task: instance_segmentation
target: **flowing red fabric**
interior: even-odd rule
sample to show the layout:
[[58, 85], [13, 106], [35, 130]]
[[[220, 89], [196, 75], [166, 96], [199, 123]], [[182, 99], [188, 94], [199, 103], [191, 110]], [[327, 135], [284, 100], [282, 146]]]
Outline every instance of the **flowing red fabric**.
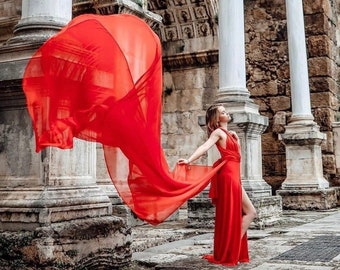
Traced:
[[217, 161], [215, 166], [218, 164], [224, 163], [223, 167], [219, 170], [216, 176], [212, 181], [209, 195], [216, 207], [215, 218], [214, 245], [214, 249], [213, 254], [203, 256], [210, 262], [230, 266], [234, 266], [241, 262], [249, 262], [247, 234], [241, 240], [242, 218], [242, 192], [240, 172], [240, 163], [241, 159], [239, 145], [236, 139], [229, 133], [222, 129], [227, 135], [227, 140], [226, 149], [217, 144], [217, 148], [221, 154], [221, 159]]
[[109, 16], [91, 15], [82, 15], [74, 19], [61, 31], [43, 44], [31, 58], [24, 73], [23, 88], [26, 95], [28, 110], [33, 122], [37, 153], [49, 145], [63, 149], [73, 148], [73, 137], [103, 143], [106, 163], [112, 181], [123, 200], [139, 218], [155, 225], [165, 220], [187, 200], [200, 192], [207, 186], [219, 167], [213, 168], [206, 166], [177, 166], [173, 172], [170, 171], [162, 150], [160, 139], [162, 79], [162, 60], [160, 40], [144, 21], [132, 15], [122, 14]]

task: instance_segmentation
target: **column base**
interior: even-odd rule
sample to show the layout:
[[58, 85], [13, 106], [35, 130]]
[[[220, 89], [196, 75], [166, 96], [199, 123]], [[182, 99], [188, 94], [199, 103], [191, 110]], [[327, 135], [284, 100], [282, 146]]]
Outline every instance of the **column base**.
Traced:
[[265, 227], [273, 226], [281, 221], [282, 213], [282, 198], [279, 196], [270, 196], [268, 197], [261, 197], [253, 198], [251, 199], [254, 206], [257, 212], [257, 216], [254, 220], [250, 227], [251, 228], [262, 229]]
[[257, 198], [268, 197], [272, 196], [272, 189], [270, 185], [262, 179], [260, 180], [242, 180], [242, 185], [250, 198]]
[[122, 219], [115, 217], [98, 217], [57, 223], [47, 226], [38, 228], [34, 231], [30, 231], [4, 232], [0, 233], [0, 261], [1, 269], [19, 269], [23, 270], [36, 269], [120, 269], [130, 263], [132, 254], [130, 247], [130, 231], [127, 227]]
[[282, 197], [282, 201], [283, 209], [300, 210], [324, 210], [333, 208], [338, 205], [338, 193], [336, 189], [332, 188], [327, 189], [311, 190], [277, 190], [276, 194]]
[[0, 188], [0, 230], [9, 231], [13, 231], [28, 230], [32, 231], [40, 227], [49, 225], [55, 223], [80, 219], [90, 217], [111, 216], [112, 212], [112, 207], [108, 197], [101, 192], [103, 191], [96, 186], [74, 186], [76, 187], [23, 188]]
[[[321, 143], [325, 140], [325, 134], [321, 133], [318, 126], [314, 122], [304, 125], [295, 123], [301, 123], [296, 121], [286, 126], [285, 134], [281, 134], [280, 139], [285, 144], [286, 150], [286, 158], [287, 176], [285, 180], [282, 184], [282, 190], [320, 190], [328, 188], [329, 184], [323, 175]], [[303, 124], [303, 119], [301, 121]]]

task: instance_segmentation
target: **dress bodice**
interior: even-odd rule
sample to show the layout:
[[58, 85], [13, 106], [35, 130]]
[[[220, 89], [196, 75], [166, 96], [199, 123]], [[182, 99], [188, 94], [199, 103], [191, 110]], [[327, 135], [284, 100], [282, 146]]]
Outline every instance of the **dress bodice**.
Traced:
[[221, 128], [221, 130], [225, 132], [227, 136], [226, 147], [224, 148], [217, 143], [216, 144], [217, 147], [221, 155], [221, 159], [224, 160], [228, 160], [239, 161], [241, 160], [240, 149], [239, 142], [238, 144], [237, 138], [235, 138], [233, 134], [232, 134], [226, 130]]

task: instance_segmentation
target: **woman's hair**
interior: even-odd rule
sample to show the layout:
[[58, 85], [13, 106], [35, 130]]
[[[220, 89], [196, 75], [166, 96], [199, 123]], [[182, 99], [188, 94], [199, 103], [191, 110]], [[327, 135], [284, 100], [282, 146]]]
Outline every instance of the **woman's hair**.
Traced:
[[209, 107], [206, 112], [206, 121], [208, 137], [215, 129], [219, 128], [219, 113], [218, 109], [220, 106], [224, 106], [221, 104], [214, 104]]

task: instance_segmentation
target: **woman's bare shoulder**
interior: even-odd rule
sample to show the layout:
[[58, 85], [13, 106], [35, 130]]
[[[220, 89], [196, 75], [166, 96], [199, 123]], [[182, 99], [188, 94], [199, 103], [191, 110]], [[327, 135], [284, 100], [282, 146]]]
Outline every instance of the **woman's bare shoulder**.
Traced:
[[226, 137], [226, 133], [220, 128], [218, 128], [214, 130], [211, 134], [212, 135], [217, 136], [221, 138], [225, 138]]

